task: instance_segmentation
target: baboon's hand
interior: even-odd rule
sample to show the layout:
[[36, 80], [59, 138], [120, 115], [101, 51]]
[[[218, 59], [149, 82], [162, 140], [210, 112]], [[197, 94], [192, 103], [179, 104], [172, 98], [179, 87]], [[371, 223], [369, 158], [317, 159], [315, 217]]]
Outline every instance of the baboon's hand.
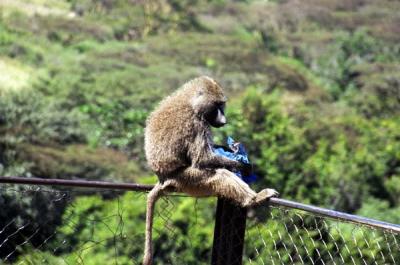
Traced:
[[253, 168], [251, 164], [247, 164], [243, 163], [242, 162], [240, 172], [245, 176], [250, 176], [253, 172]]

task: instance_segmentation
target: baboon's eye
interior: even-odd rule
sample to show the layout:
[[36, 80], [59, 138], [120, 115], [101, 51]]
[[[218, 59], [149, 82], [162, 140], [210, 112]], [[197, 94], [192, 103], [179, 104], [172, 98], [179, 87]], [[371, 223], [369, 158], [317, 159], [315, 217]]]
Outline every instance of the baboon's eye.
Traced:
[[223, 101], [217, 101], [215, 104], [217, 108], [224, 110], [225, 108], [225, 102]]

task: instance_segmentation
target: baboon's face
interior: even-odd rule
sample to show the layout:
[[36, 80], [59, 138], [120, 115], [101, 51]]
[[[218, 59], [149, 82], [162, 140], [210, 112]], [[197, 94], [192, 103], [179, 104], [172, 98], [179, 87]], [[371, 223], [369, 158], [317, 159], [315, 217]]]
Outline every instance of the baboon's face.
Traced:
[[206, 82], [200, 87], [198, 87], [196, 93], [192, 102], [193, 107], [195, 111], [199, 116], [204, 118], [211, 126], [216, 127], [222, 127], [227, 123], [226, 118], [224, 113], [226, 98], [221, 87], [213, 80], [211, 79]]
[[225, 125], [227, 121], [224, 113], [225, 106], [225, 102], [214, 102], [212, 106], [210, 108], [208, 112], [206, 112], [204, 117], [209, 124], [214, 127], [221, 127]]

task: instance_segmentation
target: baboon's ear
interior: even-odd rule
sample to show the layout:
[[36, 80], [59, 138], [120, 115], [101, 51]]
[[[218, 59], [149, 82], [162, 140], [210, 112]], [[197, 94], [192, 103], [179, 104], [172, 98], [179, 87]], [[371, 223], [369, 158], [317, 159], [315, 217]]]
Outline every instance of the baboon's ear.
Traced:
[[201, 96], [205, 94], [205, 91], [203, 87], [199, 87], [196, 91], [196, 96]]

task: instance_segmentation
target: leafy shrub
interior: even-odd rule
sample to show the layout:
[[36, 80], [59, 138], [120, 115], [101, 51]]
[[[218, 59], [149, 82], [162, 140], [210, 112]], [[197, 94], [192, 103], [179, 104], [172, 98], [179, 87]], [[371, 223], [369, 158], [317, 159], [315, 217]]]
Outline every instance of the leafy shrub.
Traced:
[[75, 111], [69, 111], [62, 108], [62, 101], [56, 101], [47, 99], [41, 94], [27, 89], [24, 93], [10, 93], [0, 98], [0, 112], [2, 131], [5, 134], [14, 133], [15, 137], [28, 142], [43, 143], [43, 144], [53, 142], [63, 144], [74, 142], [85, 142], [85, 136], [79, 124], [83, 121], [84, 116]]
[[[86, 249], [79, 257], [87, 264], [98, 264], [107, 260], [114, 260], [121, 264], [131, 264], [132, 260], [136, 262], [140, 261], [143, 253], [145, 222], [144, 224], [146, 197], [129, 191], [118, 199], [104, 201], [100, 196], [81, 196], [65, 210], [63, 217], [63, 225], [57, 229], [55, 238], [49, 244], [48, 249], [57, 249], [57, 255], [68, 262], [75, 262], [83, 244], [93, 244], [89, 242], [102, 242]], [[173, 200], [176, 207], [172, 215], [168, 212], [172, 202], [164, 202], [160, 200], [157, 204], [157, 210], [161, 215], [155, 216], [154, 231], [158, 231], [154, 236], [155, 261], [160, 264], [164, 261], [180, 262], [184, 260], [188, 264], [208, 264], [212, 242], [213, 226], [212, 217], [214, 209], [212, 199], [203, 199], [197, 202], [192, 198], [170, 198], [167, 200]], [[28, 260], [35, 257], [32, 253], [28, 253], [20, 257], [20, 261]], [[47, 258], [47, 253], [39, 252], [38, 255]], [[49, 261], [58, 259], [49, 256]], [[165, 227], [174, 228], [173, 232]], [[197, 214], [192, 214], [194, 208]]]
[[[25, 250], [21, 247], [16, 249], [16, 246], [27, 244], [37, 247], [54, 234], [57, 227], [60, 224], [63, 212], [66, 205], [67, 200], [54, 200], [54, 196], [50, 193], [42, 192], [28, 191], [23, 187], [19, 185], [5, 185], [0, 191], [0, 206], [2, 210], [0, 213], [0, 226], [4, 227], [0, 235], [0, 240], [2, 244], [0, 251], [0, 258], [8, 257], [8, 261], [14, 261], [20, 253]], [[38, 229], [40, 226], [40, 234]], [[18, 233], [14, 234], [16, 230]]]

